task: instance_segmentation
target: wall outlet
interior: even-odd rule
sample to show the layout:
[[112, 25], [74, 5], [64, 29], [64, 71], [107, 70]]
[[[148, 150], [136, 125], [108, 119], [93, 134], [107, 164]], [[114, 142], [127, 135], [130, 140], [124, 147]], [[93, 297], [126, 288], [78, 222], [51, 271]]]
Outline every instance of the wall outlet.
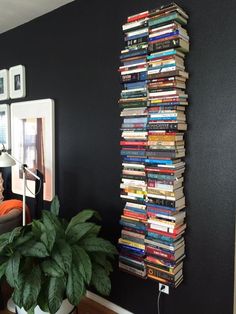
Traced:
[[169, 294], [169, 286], [165, 285], [161, 283], [159, 283], [159, 291], [163, 292], [161, 293]]

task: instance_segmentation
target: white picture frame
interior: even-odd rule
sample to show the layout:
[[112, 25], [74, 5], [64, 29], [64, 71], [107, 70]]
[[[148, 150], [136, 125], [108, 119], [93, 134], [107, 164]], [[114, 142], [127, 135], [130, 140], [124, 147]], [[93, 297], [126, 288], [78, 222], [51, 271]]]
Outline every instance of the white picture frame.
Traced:
[[9, 99], [9, 80], [8, 71], [7, 69], [3, 69], [1, 70], [0, 71], [0, 101]]
[[25, 71], [25, 67], [22, 65], [16, 65], [18, 66], [11, 67], [9, 70], [9, 82], [10, 98], [13, 99], [22, 98], [26, 96], [26, 84]]
[[[40, 100], [11, 103], [11, 129], [12, 151], [12, 156], [22, 163], [27, 165], [30, 170], [34, 172], [37, 168], [43, 173], [44, 177], [44, 200], [51, 201], [55, 194], [55, 136], [54, 101], [51, 99], [44, 99]], [[19, 168], [19, 164], [12, 167], [12, 192], [18, 194], [23, 194], [23, 182], [22, 175]], [[27, 177], [27, 184], [26, 195], [33, 198], [34, 196], [30, 191], [35, 192], [35, 181], [31, 178]]]
[[[4, 145], [5, 149], [8, 150], [11, 148], [10, 128], [10, 106], [7, 104], [0, 104], [0, 144], [1, 146]], [[2, 150], [2, 147], [1, 148]]]

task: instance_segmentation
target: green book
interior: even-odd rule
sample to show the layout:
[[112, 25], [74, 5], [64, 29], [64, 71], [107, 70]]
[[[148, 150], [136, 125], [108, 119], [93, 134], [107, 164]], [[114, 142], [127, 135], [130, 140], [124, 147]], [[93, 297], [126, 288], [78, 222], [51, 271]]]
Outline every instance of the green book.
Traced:
[[162, 23], [174, 20], [178, 22], [183, 25], [187, 24], [187, 20], [181, 16], [181, 15], [176, 12], [175, 12], [166, 16], [162, 16], [148, 20], [149, 26], [159, 25], [157, 24], [162, 24]]

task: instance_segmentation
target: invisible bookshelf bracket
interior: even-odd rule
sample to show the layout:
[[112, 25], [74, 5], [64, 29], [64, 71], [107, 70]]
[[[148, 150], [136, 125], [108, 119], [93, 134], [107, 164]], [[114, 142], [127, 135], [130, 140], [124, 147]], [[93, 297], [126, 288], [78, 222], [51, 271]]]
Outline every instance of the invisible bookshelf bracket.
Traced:
[[184, 133], [187, 129], [185, 109], [188, 104], [188, 97], [186, 93], [186, 83], [188, 76], [185, 67], [185, 56], [189, 49], [189, 37], [185, 28], [188, 20], [188, 14], [174, 2], [154, 10], [142, 12], [128, 17], [126, 23], [122, 26], [125, 37], [125, 44], [120, 56], [121, 64], [119, 68], [122, 87], [119, 103], [123, 120], [121, 127], [121, 154], [122, 160], [121, 197], [125, 203], [120, 222], [122, 229], [119, 241], [119, 266], [121, 270], [140, 277], [152, 279], [175, 288], [183, 281], [183, 261], [185, 257], [185, 247], [184, 234], [186, 227], [186, 218], [184, 189], [185, 153]]

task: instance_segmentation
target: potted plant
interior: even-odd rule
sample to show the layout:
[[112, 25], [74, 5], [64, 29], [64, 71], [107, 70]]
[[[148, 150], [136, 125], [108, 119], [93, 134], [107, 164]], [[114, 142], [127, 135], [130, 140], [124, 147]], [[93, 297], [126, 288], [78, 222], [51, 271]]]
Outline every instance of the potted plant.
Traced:
[[68, 314], [73, 312], [73, 308], [78, 305], [82, 297], [86, 292], [86, 288], [91, 285], [102, 295], [108, 295], [111, 288], [111, 284], [109, 275], [112, 270], [111, 260], [117, 252], [116, 248], [108, 241], [99, 236], [100, 226], [94, 222], [89, 221], [91, 218], [100, 220], [100, 216], [96, 211], [88, 209], [81, 211], [68, 222], [58, 216], [59, 212], [59, 202], [57, 196], [52, 200], [50, 211], [43, 210], [41, 219], [34, 220], [29, 224], [24, 227], [17, 227], [12, 232], [6, 233], [0, 236], [0, 278], [5, 277], [8, 283], [13, 289], [12, 299], [17, 306], [18, 313], [35, 313]]

